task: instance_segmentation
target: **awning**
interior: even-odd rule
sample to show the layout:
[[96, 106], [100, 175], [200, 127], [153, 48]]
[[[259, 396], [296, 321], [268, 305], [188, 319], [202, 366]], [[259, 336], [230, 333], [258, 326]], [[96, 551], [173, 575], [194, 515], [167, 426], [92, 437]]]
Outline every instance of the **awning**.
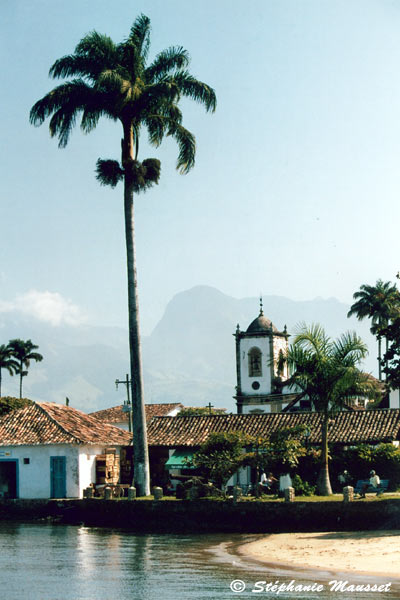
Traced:
[[191, 460], [193, 456], [193, 451], [189, 450], [181, 449], [177, 449], [165, 463], [165, 469], [180, 469], [195, 468], [187, 465], [187, 461]]

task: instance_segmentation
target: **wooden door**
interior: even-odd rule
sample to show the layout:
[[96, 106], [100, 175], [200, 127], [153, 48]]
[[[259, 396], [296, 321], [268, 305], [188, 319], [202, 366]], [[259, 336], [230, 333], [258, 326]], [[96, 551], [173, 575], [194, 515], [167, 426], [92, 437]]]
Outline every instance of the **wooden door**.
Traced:
[[62, 498], [66, 497], [66, 456], [58, 456], [56, 457], [50, 457], [50, 470], [51, 492], [51, 498]]

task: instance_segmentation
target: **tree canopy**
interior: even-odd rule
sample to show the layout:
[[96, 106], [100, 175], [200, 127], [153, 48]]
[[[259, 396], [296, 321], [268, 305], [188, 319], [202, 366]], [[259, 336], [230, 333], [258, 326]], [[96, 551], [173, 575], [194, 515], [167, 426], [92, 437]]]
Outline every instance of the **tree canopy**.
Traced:
[[358, 368], [359, 363], [368, 353], [367, 347], [361, 339], [353, 332], [344, 333], [336, 341], [330, 338], [319, 324], [314, 324], [309, 327], [301, 325], [292, 345], [288, 349], [286, 357], [291, 373], [290, 384], [305, 393], [309, 398], [315, 409], [323, 414], [322, 431], [321, 471], [318, 483], [318, 492], [322, 495], [328, 495], [332, 493], [329, 479], [328, 454], [329, 419], [334, 412], [342, 407], [346, 400], [360, 394], [369, 394], [370, 384], [367, 385], [365, 375]]

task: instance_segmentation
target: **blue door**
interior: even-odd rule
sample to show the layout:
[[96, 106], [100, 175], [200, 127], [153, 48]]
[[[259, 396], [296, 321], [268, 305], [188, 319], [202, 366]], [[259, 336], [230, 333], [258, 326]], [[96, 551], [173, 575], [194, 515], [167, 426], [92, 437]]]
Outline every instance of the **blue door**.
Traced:
[[51, 498], [62, 498], [66, 497], [66, 456], [58, 456], [56, 457], [50, 457], [50, 471], [51, 493]]

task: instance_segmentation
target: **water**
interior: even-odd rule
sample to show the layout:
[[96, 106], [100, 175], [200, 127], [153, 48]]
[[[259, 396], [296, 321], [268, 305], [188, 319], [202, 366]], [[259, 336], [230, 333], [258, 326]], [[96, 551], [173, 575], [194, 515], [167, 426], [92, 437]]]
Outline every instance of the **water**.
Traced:
[[[400, 586], [393, 586], [391, 593], [330, 592], [328, 582], [333, 576], [323, 579], [323, 574], [275, 571], [237, 556], [234, 545], [260, 537], [237, 535], [137, 535], [124, 530], [118, 530], [47, 524], [0, 523], [0, 600], [228, 600], [256, 598], [285, 598], [362, 600], [380, 597], [393, 599], [400, 598]], [[318, 582], [325, 587], [319, 592], [270, 593], [263, 591], [257, 594], [250, 592], [256, 581], [289, 583], [293, 578], [297, 585]], [[350, 583], [388, 583], [390, 578], [379, 579], [366, 577], [342, 576], [334, 578], [348, 579]], [[234, 580], [242, 580], [246, 585], [245, 592], [231, 592], [229, 585]]]

